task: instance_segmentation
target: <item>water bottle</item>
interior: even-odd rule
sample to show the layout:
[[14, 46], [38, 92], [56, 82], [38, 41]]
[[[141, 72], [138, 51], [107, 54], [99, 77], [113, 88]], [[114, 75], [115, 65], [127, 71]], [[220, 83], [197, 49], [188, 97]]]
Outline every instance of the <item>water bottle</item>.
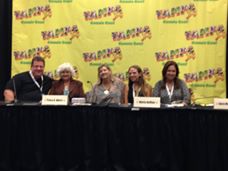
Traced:
[[68, 86], [65, 86], [64, 88], [63, 95], [67, 95], [68, 97], [69, 93], [69, 89]]

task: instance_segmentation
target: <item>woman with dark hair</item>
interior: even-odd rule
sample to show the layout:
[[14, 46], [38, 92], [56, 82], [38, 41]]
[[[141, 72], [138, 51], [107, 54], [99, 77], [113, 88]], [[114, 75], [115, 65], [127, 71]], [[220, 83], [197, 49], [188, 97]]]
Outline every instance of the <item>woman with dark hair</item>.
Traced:
[[116, 104], [120, 104], [124, 102], [124, 90], [125, 86], [123, 82], [119, 79], [115, 77], [112, 76], [112, 72], [110, 67], [106, 64], [104, 64], [98, 67], [98, 82], [94, 85], [89, 97], [87, 100], [88, 102], [103, 105]]
[[134, 66], [130, 66], [128, 70], [129, 81], [128, 82], [128, 87], [124, 90], [126, 91], [125, 94], [126, 94], [125, 99], [125, 103], [133, 103], [134, 99], [134, 97], [150, 97], [152, 94], [152, 87], [144, 80], [143, 73], [142, 69], [137, 65], [132, 65]]
[[179, 69], [177, 63], [173, 61], [169, 61], [165, 63], [165, 64], [162, 71], [163, 80], [158, 81], [155, 85], [154, 89], [153, 90], [153, 96], [156, 97], [161, 97], [161, 103], [164, 104], [178, 103], [182, 103], [185, 105], [189, 104], [190, 102], [190, 95], [187, 86], [184, 81], [178, 78], [179, 73]]

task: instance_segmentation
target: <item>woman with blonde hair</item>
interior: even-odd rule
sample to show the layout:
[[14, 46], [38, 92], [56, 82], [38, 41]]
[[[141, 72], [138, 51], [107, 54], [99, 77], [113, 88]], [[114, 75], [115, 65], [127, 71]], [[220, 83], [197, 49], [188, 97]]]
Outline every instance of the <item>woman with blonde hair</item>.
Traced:
[[83, 86], [82, 82], [73, 79], [74, 75], [75, 75], [75, 71], [73, 67], [70, 63], [64, 63], [60, 65], [57, 70], [57, 75], [61, 78], [58, 80], [53, 82], [52, 88], [50, 89], [49, 94], [54, 95], [68, 95], [70, 100], [74, 97], [82, 97], [86, 96], [84, 94]]
[[107, 64], [102, 64], [102, 65], [98, 67], [98, 81], [93, 87], [92, 91], [90, 92], [91, 94], [89, 99], [87, 99], [88, 102], [103, 105], [115, 104], [119, 104], [123, 103], [124, 99], [124, 90], [125, 86], [123, 82], [119, 79], [115, 77], [113, 77], [111, 69]]
[[133, 103], [134, 101], [134, 97], [150, 97], [152, 94], [152, 87], [144, 80], [143, 73], [142, 69], [137, 65], [133, 65], [129, 67], [128, 72], [129, 79], [128, 83], [128, 87], [125, 90], [125, 95], [126, 93], [125, 99], [125, 103]]

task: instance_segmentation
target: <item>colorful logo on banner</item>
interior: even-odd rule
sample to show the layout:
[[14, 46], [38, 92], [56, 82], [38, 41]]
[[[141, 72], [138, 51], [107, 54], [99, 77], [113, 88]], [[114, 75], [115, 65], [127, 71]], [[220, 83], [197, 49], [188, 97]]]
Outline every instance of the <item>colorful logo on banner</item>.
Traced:
[[155, 52], [155, 56], [157, 61], [160, 62], [171, 60], [174, 60], [178, 58], [182, 58], [186, 57], [185, 61], [187, 62], [191, 59], [193, 59], [194, 60], [196, 56], [195, 53], [193, 46], [190, 46], [186, 48], [181, 48], [173, 50], [167, 51]]
[[139, 27], [131, 29], [129, 29], [124, 32], [123, 31], [119, 32], [112, 32], [112, 35], [113, 41], [119, 41], [124, 40], [131, 39], [139, 37], [141, 37], [141, 41], [143, 42], [146, 38], [151, 39], [152, 35], [151, 30], [150, 32], [150, 28], [149, 26], [145, 26], [143, 27]]
[[188, 83], [203, 81], [209, 80], [210, 79], [214, 79], [214, 81], [215, 85], [218, 81], [224, 81], [224, 72], [222, 68], [220, 67], [219, 67], [215, 69], [210, 69], [202, 71], [201, 71], [194, 73], [188, 73], [184, 74], [185, 81]]
[[213, 26], [202, 28], [199, 30], [187, 31], [185, 32], [186, 40], [202, 39], [208, 37], [215, 37], [215, 39], [216, 41], [220, 39], [221, 37], [221, 39], [225, 39], [226, 35], [224, 26], [222, 25], [218, 25], [220, 26]]
[[56, 39], [63, 37], [71, 37], [68, 39], [73, 40], [75, 38], [79, 38], [79, 31], [77, 25], [72, 25], [74, 26], [68, 26], [60, 28], [58, 28], [54, 30], [46, 31], [42, 31], [41, 33], [43, 40]]
[[117, 60], [121, 60], [122, 59], [122, 55], [120, 47], [116, 47], [114, 48], [107, 48], [109, 49], [100, 50], [96, 52], [87, 52], [83, 53], [83, 57], [85, 62], [89, 62], [100, 61], [100, 60], [109, 58], [113, 60], [111, 61], [114, 62]]
[[47, 19], [47, 18], [52, 16], [52, 13], [50, 5], [45, 5], [47, 6], [37, 6], [32, 8], [28, 8], [30, 9], [19, 11], [21, 10], [15, 10], [14, 13], [16, 20], [20, 20], [29, 19], [34, 18], [32, 17], [42, 16], [43, 21], [44, 20]]
[[40, 47], [29, 49], [25, 51], [26, 50], [22, 51], [13, 51], [15, 61], [16, 60], [30, 59], [38, 55], [39, 56], [43, 57], [44, 59], [48, 58], [52, 58], [51, 57], [50, 47], [46, 45], [47, 46], [41, 47]]
[[192, 17], [196, 17], [197, 13], [196, 8], [194, 4], [191, 4], [187, 5], [183, 5], [171, 8], [172, 9], [168, 9], [156, 10], [157, 19], [160, 20], [168, 19], [180, 16], [188, 15], [186, 17], [186, 19], [190, 19]]
[[96, 11], [97, 10], [89, 11], [85, 11], [84, 14], [85, 20], [88, 21], [99, 20], [103, 18], [110, 17], [112, 16], [113, 17], [113, 21], [114, 21], [118, 18], [122, 18], [123, 16], [123, 14], [122, 9], [120, 5], [116, 5], [118, 6], [112, 6], [103, 8]]

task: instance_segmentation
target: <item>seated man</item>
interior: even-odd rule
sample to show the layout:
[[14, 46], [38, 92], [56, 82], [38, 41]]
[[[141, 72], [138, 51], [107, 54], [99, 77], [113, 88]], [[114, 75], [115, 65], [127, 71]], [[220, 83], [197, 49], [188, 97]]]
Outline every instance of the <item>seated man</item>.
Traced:
[[6, 103], [7, 102], [12, 102], [18, 100], [18, 101], [35, 102], [39, 102], [42, 98], [42, 94], [47, 94], [50, 88], [51, 88], [52, 82], [51, 78], [47, 77], [48, 76], [43, 75], [44, 71], [45, 62], [43, 58], [39, 56], [37, 56], [32, 59], [31, 66], [31, 70], [16, 75], [8, 82], [4, 91], [4, 95]]

